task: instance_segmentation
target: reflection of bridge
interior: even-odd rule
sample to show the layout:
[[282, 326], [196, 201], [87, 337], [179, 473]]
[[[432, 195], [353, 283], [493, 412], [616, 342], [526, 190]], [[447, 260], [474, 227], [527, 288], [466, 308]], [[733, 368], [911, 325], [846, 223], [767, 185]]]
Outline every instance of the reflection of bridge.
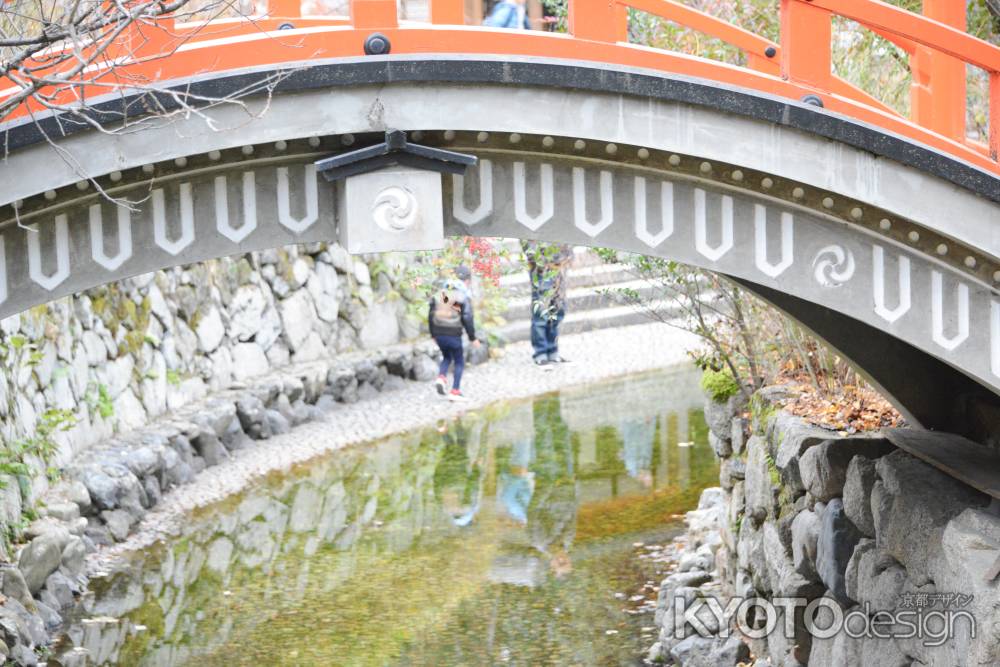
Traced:
[[[278, 245], [336, 238], [335, 192], [315, 178], [314, 160], [380, 140], [386, 128], [406, 129], [413, 141], [477, 155], [480, 164], [463, 176], [444, 177], [445, 230], [451, 234], [545, 238], [666, 256], [732, 276], [790, 313], [858, 363], [909, 415], [924, 425], [981, 437], [973, 417], [1000, 407], [1000, 237], [995, 230], [1000, 217], [1000, 49], [966, 35], [942, 2], [924, 2], [940, 22], [871, 0], [783, 0], [781, 46], [666, 0], [571, 1], [570, 36], [462, 27], [461, 0], [432, 0], [432, 25], [398, 23], [394, 0], [353, 0], [351, 18], [300, 17], [297, 2], [277, 1], [268, 19], [201, 26], [164, 24], [133, 29], [133, 49], [115, 71], [87, 73], [102, 83], [146, 81], [155, 86], [216, 98], [242, 93], [248, 109], [220, 103], [168, 122], [138, 123], [112, 137], [66, 115], [57, 118], [27, 104], [4, 125], [7, 155], [0, 193], [0, 316], [135, 273]], [[913, 116], [906, 119], [831, 74], [831, 16], [852, 19], [908, 50], [914, 74]], [[625, 44], [628, 7], [651, 12], [725, 40], [746, 52], [746, 68]], [[965, 65], [986, 70], [991, 84], [991, 135], [985, 146], [965, 138]], [[114, 128], [150, 94], [124, 88], [94, 99], [92, 118]], [[392, 55], [364, 55], [366, 41], [377, 31], [385, 41], [390, 46]], [[94, 186], [137, 203], [132, 209], [100, 197]], [[67, 87], [55, 97], [62, 102], [86, 87]], [[176, 100], [160, 93], [158, 103], [168, 109]]]

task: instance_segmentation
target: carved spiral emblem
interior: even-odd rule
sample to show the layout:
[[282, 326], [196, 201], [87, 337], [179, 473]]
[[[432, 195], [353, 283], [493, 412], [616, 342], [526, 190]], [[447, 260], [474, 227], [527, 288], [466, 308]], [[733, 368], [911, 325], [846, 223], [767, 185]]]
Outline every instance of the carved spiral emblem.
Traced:
[[372, 214], [377, 225], [385, 231], [396, 232], [404, 231], [412, 227], [416, 223], [419, 208], [416, 196], [407, 188], [400, 186], [390, 186], [383, 189], [376, 197], [372, 207]]
[[821, 249], [817, 254], [813, 262], [814, 278], [819, 284], [825, 287], [837, 287], [845, 283], [853, 277], [856, 267], [853, 252], [839, 245], [831, 245]]

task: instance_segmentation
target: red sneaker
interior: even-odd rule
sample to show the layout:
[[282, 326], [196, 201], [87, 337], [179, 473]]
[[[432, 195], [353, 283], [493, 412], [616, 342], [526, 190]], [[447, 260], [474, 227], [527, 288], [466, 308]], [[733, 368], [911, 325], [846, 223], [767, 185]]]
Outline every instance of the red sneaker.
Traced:
[[435, 381], [435, 385], [437, 393], [442, 396], [446, 395], [446, 377], [443, 375], [439, 375]]

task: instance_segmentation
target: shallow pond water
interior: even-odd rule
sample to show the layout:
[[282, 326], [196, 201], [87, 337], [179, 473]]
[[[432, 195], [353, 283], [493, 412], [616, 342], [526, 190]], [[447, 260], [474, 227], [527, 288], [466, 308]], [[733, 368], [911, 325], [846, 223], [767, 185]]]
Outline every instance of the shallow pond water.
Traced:
[[667, 541], [681, 528], [680, 514], [696, 505], [700, 491], [716, 481], [718, 471], [702, 416], [696, 373], [687, 366], [487, 408], [430, 428], [335, 452], [285, 474], [272, 475], [235, 497], [193, 514], [180, 536], [134, 556], [119, 571], [91, 582], [93, 593], [79, 607], [50, 664], [99, 665], [636, 665], [653, 640], [651, 601], [663, 572], [649, 559], [639, 558], [645, 544]]

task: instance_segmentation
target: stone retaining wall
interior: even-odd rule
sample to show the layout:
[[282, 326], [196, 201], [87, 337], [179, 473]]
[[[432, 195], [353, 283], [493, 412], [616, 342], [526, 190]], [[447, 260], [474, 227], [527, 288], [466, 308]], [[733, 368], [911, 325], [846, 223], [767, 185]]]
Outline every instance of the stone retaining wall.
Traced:
[[99, 546], [124, 540], [143, 516], [167, 490], [191, 480], [198, 471], [226, 460], [232, 452], [256, 440], [264, 440], [318, 417], [341, 403], [351, 403], [402, 387], [407, 379], [428, 381], [436, 377], [438, 352], [434, 344], [403, 344], [370, 353], [356, 353], [299, 364], [260, 377], [245, 387], [216, 393], [208, 401], [177, 410], [157, 422], [106, 441], [83, 452], [63, 472], [62, 479], [48, 490], [38, 510], [40, 518], [30, 523], [23, 534], [27, 544], [20, 549], [17, 564], [0, 566], [0, 591], [6, 599], [0, 609], [0, 654], [8, 654], [18, 665], [36, 664], [35, 652], [62, 623], [61, 614], [72, 607], [88, 585], [84, 559]]
[[[701, 638], [688, 626], [680, 639], [675, 636], [674, 596], [696, 597], [709, 582], [721, 585], [723, 606], [732, 596], [772, 599], [776, 597], [831, 598], [846, 615], [857, 610], [870, 620], [880, 611], [926, 613], [945, 610], [938, 594], [971, 596], [971, 602], [950, 607], [967, 611], [976, 622], [974, 637], [967, 618], [955, 622], [956, 633], [935, 648], [927, 638], [850, 637], [844, 631], [828, 639], [813, 638], [807, 631], [801, 610], [790, 620], [794, 637], [783, 637], [784, 611], [778, 608], [778, 629], [765, 638], [745, 640], [760, 665], [973, 665], [1000, 664], [1000, 588], [985, 576], [1000, 553], [1000, 518], [988, 497], [903, 452], [873, 433], [849, 437], [812, 426], [780, 409], [785, 390], [772, 387], [754, 396], [748, 411], [738, 398], [721, 405], [707, 400], [706, 413], [714, 449], [721, 460], [721, 500], [688, 515], [690, 553], [681, 558], [677, 573], [662, 583], [659, 618], [660, 637], [649, 658], [687, 666], [734, 664], [738, 653], [732, 643], [719, 638]], [[817, 623], [825, 628], [833, 615], [819, 615]], [[895, 625], [895, 634], [904, 634], [905, 628]]]
[[[10, 654], [28, 665], [62, 612], [84, 588], [83, 560], [97, 545], [123, 539], [165, 490], [188, 480], [203, 467], [216, 464], [251, 439], [263, 439], [316, 416], [326, 406], [397, 388], [404, 378], [427, 380], [436, 375], [435, 348], [394, 344], [419, 334], [420, 320], [414, 307], [422, 298], [404, 279], [406, 257], [392, 254], [353, 258], [339, 245], [315, 244], [282, 248], [147, 274], [97, 289], [0, 321], [0, 436], [7, 459], [0, 458], [0, 580], [0, 655]], [[12, 461], [12, 452], [32, 441], [53, 450], [49, 462], [31, 455]], [[62, 469], [61, 482], [50, 488], [55, 469]]]
[[[57, 412], [64, 418], [47, 438], [55, 452], [49, 465], [61, 467], [88, 448], [119, 433], [139, 428], [160, 416], [274, 369], [358, 349], [373, 349], [417, 335], [420, 321], [407, 315], [409, 302], [419, 297], [401, 281], [405, 266], [403, 255], [353, 258], [337, 245], [315, 244], [283, 248], [152, 273], [116, 283], [0, 321], [0, 439], [8, 453], [53, 424]], [[4, 494], [0, 533], [19, 539], [21, 506], [30, 507], [46, 487], [45, 465], [34, 456], [26, 459], [34, 474], [25, 479], [0, 478]], [[9, 560], [4, 545], [0, 543], [0, 560]]]

